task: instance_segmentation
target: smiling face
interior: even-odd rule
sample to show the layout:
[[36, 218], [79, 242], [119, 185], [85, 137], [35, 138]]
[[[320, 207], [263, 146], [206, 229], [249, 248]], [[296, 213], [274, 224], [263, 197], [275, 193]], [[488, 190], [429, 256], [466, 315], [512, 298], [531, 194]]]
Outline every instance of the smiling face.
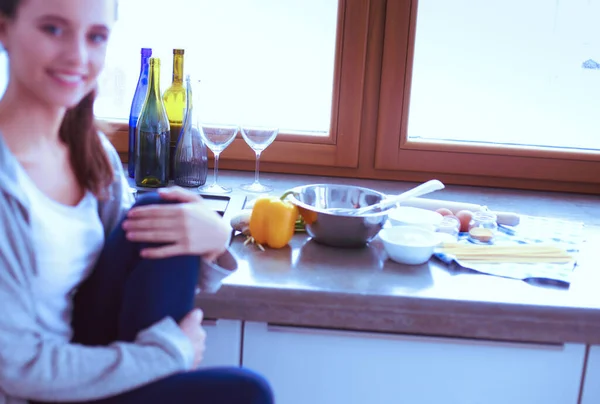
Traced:
[[76, 105], [91, 91], [96, 87], [97, 78], [104, 66], [107, 40], [116, 15], [116, 0], [20, 0], [16, 15], [11, 18], [3, 16], [0, 25], [0, 40], [8, 52], [10, 67], [10, 78], [9, 87], [13, 86], [18, 94], [31, 96], [50, 106], [70, 108]]

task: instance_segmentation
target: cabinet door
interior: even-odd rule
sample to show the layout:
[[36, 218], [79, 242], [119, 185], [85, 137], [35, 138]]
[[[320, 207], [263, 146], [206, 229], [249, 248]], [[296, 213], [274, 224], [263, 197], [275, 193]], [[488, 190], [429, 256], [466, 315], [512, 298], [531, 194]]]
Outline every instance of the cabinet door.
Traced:
[[584, 382], [582, 399], [581, 404], [600, 404], [600, 346], [591, 346], [590, 348]]
[[207, 334], [205, 354], [200, 367], [231, 366], [239, 366], [240, 362], [242, 329], [241, 321], [235, 320], [216, 320], [207, 319], [203, 322], [203, 326]]
[[556, 345], [513, 344], [471, 340], [419, 337], [274, 326], [261, 323], [245, 323], [243, 365], [264, 375], [272, 384], [278, 404], [328, 404], [333, 403], [356, 404], [372, 403], [427, 404], [435, 403], [454, 404], [530, 404], [534, 403], [555, 404], [577, 404], [584, 358], [585, 346], [572, 344]]

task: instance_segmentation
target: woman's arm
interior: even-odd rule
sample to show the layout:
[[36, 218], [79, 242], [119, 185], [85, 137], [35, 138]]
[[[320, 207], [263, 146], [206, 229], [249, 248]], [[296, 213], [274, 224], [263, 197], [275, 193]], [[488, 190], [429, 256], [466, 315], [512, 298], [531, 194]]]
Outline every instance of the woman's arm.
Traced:
[[[135, 202], [133, 195], [129, 191], [129, 184], [122, 167], [119, 155], [104, 134], [100, 133], [107, 154], [113, 166], [115, 173], [115, 182], [112, 186], [113, 191], [112, 193], [116, 200], [104, 204], [101, 213], [101, 218], [105, 221], [111, 222], [106, 226], [110, 229], [117, 225], [118, 221], [124, 217]], [[199, 287], [202, 292], [209, 292], [213, 293], [217, 291], [221, 285], [222, 280], [237, 270], [237, 259], [227, 247], [231, 237], [231, 229], [227, 227], [228, 236], [227, 240], [223, 242], [223, 247], [224, 251], [214, 260], [203, 259], [202, 268], [200, 275], [200, 283]], [[184, 197], [180, 199], [183, 204], [187, 201]], [[175, 201], [178, 197], [178, 192], [175, 192]], [[216, 231], [215, 226], [212, 231]]]
[[98, 399], [130, 390], [155, 380], [190, 368], [193, 360], [193, 349], [190, 341], [172, 319], [167, 318], [139, 334], [135, 343], [116, 343], [106, 347], [87, 347], [55, 340], [47, 337], [36, 322], [35, 298], [30, 290], [34, 257], [21, 207], [17, 201], [9, 196], [0, 195], [0, 222], [4, 226], [0, 239], [0, 303], [2, 310], [0, 317], [0, 390], [12, 396], [31, 400], [50, 401], [84, 401]]

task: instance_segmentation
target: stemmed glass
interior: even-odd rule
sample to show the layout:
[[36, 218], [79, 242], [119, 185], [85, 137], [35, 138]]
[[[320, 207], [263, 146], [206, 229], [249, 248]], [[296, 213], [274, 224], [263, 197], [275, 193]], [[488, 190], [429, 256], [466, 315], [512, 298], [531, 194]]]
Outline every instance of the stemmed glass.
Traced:
[[272, 187], [264, 185], [259, 182], [259, 166], [261, 153], [274, 141], [279, 131], [279, 129], [275, 127], [253, 127], [243, 126], [241, 129], [242, 136], [248, 145], [254, 150], [256, 157], [255, 178], [253, 183], [245, 184], [241, 185], [240, 188], [248, 192], [261, 193], [273, 191]]
[[233, 125], [200, 124], [200, 131], [202, 138], [206, 145], [214, 154], [214, 168], [213, 183], [209, 185], [207, 184], [198, 188], [202, 192], [220, 194], [229, 193], [233, 190], [229, 187], [225, 187], [218, 184], [218, 165], [220, 153], [232, 143], [239, 130], [239, 126]]

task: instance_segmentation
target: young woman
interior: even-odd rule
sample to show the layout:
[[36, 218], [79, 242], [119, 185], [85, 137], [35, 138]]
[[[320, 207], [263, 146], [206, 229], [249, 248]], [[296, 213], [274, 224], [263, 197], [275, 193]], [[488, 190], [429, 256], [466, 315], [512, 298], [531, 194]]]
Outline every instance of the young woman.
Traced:
[[96, 81], [104, 63], [107, 42], [116, 14], [116, 0], [0, 0], [0, 40], [9, 57], [9, 83], [0, 104], [0, 305], [0, 403], [53, 402], [150, 403], [272, 403], [272, 394], [264, 378], [242, 368], [195, 370], [202, 358], [205, 334], [201, 326], [202, 313], [192, 308], [196, 287], [236, 264], [226, 248], [231, 230], [217, 214], [203, 206], [201, 198], [178, 188], [144, 196], [133, 206], [117, 153], [94, 125], [93, 112]]

